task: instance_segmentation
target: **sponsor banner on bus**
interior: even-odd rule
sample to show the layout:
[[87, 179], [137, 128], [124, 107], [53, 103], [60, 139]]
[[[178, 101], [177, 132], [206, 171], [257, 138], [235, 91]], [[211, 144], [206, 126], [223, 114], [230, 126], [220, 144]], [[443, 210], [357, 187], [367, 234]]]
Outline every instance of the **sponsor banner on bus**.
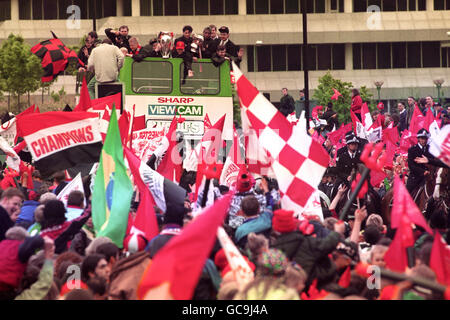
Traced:
[[164, 129], [167, 131], [174, 115], [178, 115], [186, 119], [183, 123], [178, 124], [177, 130], [182, 131], [187, 139], [201, 139], [204, 133], [204, 119], [207, 113], [212, 123], [216, 123], [224, 114], [227, 114], [224, 126], [223, 134], [223, 138], [231, 141], [233, 132], [233, 102], [231, 97], [219, 97], [191, 96], [187, 97], [167, 96], [158, 96], [126, 95], [126, 108], [128, 112], [131, 106], [135, 105], [135, 116], [140, 116], [145, 115], [147, 130], [155, 133]]

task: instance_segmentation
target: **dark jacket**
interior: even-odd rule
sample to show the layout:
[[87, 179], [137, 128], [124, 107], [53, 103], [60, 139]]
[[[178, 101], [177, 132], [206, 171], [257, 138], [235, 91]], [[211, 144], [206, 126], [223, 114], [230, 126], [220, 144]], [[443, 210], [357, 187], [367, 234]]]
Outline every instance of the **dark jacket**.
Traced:
[[14, 226], [14, 222], [11, 220], [9, 215], [7, 211], [0, 205], [0, 241], [4, 240], [5, 239], [5, 235], [8, 229]]
[[408, 149], [408, 166], [410, 173], [407, 182], [407, 188], [410, 193], [417, 187], [418, 187], [424, 183], [425, 179], [424, 173], [428, 170], [427, 166], [424, 164], [416, 163], [414, 160], [415, 158], [424, 156], [428, 158], [429, 164], [435, 166], [449, 168], [438, 159], [435, 158], [429, 151], [429, 144], [422, 148], [417, 143], [416, 145]]
[[286, 117], [290, 114], [295, 111], [295, 102], [293, 98], [293, 97], [288, 94], [288, 95], [282, 97], [280, 101], [280, 106], [278, 110]]
[[184, 43], [185, 45], [185, 51], [191, 51], [191, 45], [193, 41], [193, 39], [192, 37], [188, 38], [186, 38], [183, 36], [180, 37], [175, 39], [174, 44], [174, 48], [179, 41], [180, 41]]
[[327, 121], [327, 125], [324, 128], [324, 130], [331, 132], [333, 129], [333, 127], [339, 128], [339, 121], [337, 120], [337, 116], [335, 117], [331, 117], [335, 114], [337, 114], [336, 112], [330, 109], [329, 109], [322, 115], [321, 119], [323, 119]]
[[145, 250], [149, 252], [150, 253], [150, 257], [153, 258], [156, 253], [170, 241], [171, 238], [175, 236], [180, 234], [181, 232], [181, 227], [173, 224], [174, 225], [168, 225], [162, 230], [160, 234], [151, 240], [148, 244]]
[[404, 112], [399, 114], [399, 123], [398, 128], [400, 132], [400, 133], [404, 131], [408, 127], [407, 122], [408, 121], [407, 117], [407, 115], [408, 117], [406, 109]]
[[[79, 60], [77, 63], [77, 69], [79, 69], [81, 67], [83, 67], [87, 69], [88, 61], [89, 56], [87, 56], [84, 53], [84, 48], [86, 48], [86, 46], [84, 46], [79, 50], [78, 54], [78, 58], [84, 63], [84, 66], [80, 64]], [[88, 55], [90, 55], [92, 51], [94, 48], [94, 46], [89, 47], [91, 48], [87, 48], [88, 50]]]
[[347, 184], [347, 178], [351, 173], [354, 168], [356, 169], [358, 163], [362, 163], [360, 159], [361, 151], [359, 147], [355, 152], [354, 158], [350, 157], [347, 146], [345, 146], [337, 151], [336, 168], [336, 172], [337, 176]]
[[111, 32], [112, 28], [106, 28], [105, 31], [106, 36], [111, 40], [114, 45], [120, 48], [123, 47], [127, 48], [128, 52], [132, 51], [131, 50], [129, 43], [129, 39], [132, 37], [129, 35], [125, 36], [127, 37], [122, 37], [123, 41], [122, 43], [119, 42], [115, 33]]
[[230, 56], [227, 52], [225, 55], [225, 57], [221, 57], [215, 53], [214, 52], [211, 59], [214, 66], [218, 67], [227, 60], [224, 58], [227, 57], [229, 58], [230, 65], [230, 69], [232, 66], [231, 61], [233, 61], [239, 66], [240, 63], [242, 59], [235, 57]]
[[202, 51], [202, 58], [212, 58], [213, 54], [217, 53], [216, 52], [217, 47], [217, 43], [215, 40], [211, 39], [208, 39], [203, 42]]
[[[225, 45], [226, 51], [230, 56], [237, 57], [238, 52], [239, 50], [239, 46], [235, 45], [231, 40], [228, 40]], [[215, 40], [214, 39], [215, 43], [211, 46], [215, 46], [215, 50], [220, 45], [221, 41], [221, 39], [219, 38]]]
[[341, 239], [340, 235], [334, 231], [329, 233], [327, 237], [323, 238], [317, 238], [310, 236], [306, 236], [297, 231], [294, 232], [282, 234], [276, 238], [271, 247], [282, 250], [290, 261], [294, 261], [297, 263], [304, 269], [308, 276], [306, 283], [307, 288], [311, 283], [317, 277], [319, 286], [333, 280], [336, 273], [336, 267], [328, 256], [331, 253], [335, 250], [337, 245]]
[[190, 70], [192, 70], [192, 65], [193, 57], [191, 53], [185, 49], [185, 51], [182, 51], [184, 52], [180, 54], [175, 50], [172, 51], [172, 58], [179, 58], [183, 59], [184, 65], [184, 71], [183, 75], [182, 84], [184, 84], [188, 74], [189, 69]]

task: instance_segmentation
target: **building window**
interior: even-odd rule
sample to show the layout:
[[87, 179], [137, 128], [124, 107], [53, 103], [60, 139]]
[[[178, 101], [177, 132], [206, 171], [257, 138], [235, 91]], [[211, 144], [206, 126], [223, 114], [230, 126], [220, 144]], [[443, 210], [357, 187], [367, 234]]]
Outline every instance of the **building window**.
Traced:
[[123, 15], [126, 16], [132, 16], [132, 0], [123, 0]]
[[353, 0], [353, 12], [366, 12], [369, 6], [374, 5], [378, 6], [382, 12], [397, 11], [415, 11], [417, 10], [422, 11], [426, 10], [426, 0]]
[[406, 68], [407, 57], [406, 52], [406, 43], [400, 43], [402, 42], [398, 43], [392, 43], [392, 52], [393, 68]]
[[434, 0], [434, 10], [450, 10], [450, 0]]
[[238, 14], [238, 0], [140, 0], [141, 7], [140, 12], [140, 16], [182, 16], [205, 15], [225, 15], [223, 14], [231, 15]]
[[440, 42], [429, 42], [406, 42], [384, 43], [357, 43], [353, 44], [353, 69], [370, 69], [425, 68], [432, 68], [447, 67], [449, 62], [447, 50], [440, 47]]
[[288, 45], [287, 47], [288, 63], [287, 68], [288, 66], [287, 71], [297, 71], [301, 70], [302, 52], [301, 45]]
[[22, 20], [31, 20], [31, 0], [19, 0], [19, 19]]
[[441, 66], [440, 49], [440, 42], [425, 42], [423, 43], [422, 44], [422, 56], [423, 60], [422, 65], [425, 68], [435, 67], [439, 67]]
[[391, 67], [391, 43], [378, 43], [377, 46], [377, 69], [390, 69]]
[[[301, 4], [301, 0], [246, 0], [247, 6], [247, 14], [289, 14], [300, 13]], [[306, 0], [307, 10], [308, 13], [325, 13], [326, 1], [324, 0]], [[340, 7], [342, 2], [342, 13], [343, 11], [343, 0], [336, 0]]]
[[[247, 46], [248, 72], [275, 71], [298, 71], [302, 70], [302, 45], [267, 45], [263, 46]], [[308, 46], [307, 51], [308, 55], [307, 64], [308, 70], [341, 70], [345, 69], [345, 44], [313, 44]]]
[[11, 20], [11, 0], [0, 0], [0, 21]]

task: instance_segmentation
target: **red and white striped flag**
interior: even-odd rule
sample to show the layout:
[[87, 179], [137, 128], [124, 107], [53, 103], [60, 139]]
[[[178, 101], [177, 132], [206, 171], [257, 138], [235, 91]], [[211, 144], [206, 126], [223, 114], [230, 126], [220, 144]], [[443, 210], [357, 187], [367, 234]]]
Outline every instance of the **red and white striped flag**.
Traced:
[[310, 197], [317, 188], [329, 162], [329, 155], [321, 145], [310, 137], [301, 126], [292, 126], [286, 118], [258, 91], [242, 73], [237, 66], [233, 65], [241, 107], [247, 117], [252, 128], [256, 130], [259, 144], [268, 152], [273, 160], [271, 166], [278, 181], [281, 195], [282, 208], [293, 211], [298, 215], [303, 211]]

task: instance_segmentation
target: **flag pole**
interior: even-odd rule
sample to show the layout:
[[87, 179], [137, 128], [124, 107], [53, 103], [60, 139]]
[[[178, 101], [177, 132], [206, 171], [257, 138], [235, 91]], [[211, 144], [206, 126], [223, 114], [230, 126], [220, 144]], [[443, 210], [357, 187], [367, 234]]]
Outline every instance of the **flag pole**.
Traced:
[[350, 197], [345, 204], [345, 205], [341, 213], [339, 218], [340, 220], [344, 220], [347, 215], [347, 213], [350, 208], [352, 204], [355, 200], [357, 195], [361, 189], [364, 183], [369, 176], [370, 172], [370, 168], [365, 167], [362, 173], [361, 178], [358, 183], [354, 191], [352, 192]]
[[307, 62], [308, 55], [307, 48], [308, 44], [307, 29], [307, 0], [301, 0], [302, 20], [302, 32], [303, 36], [302, 53], [302, 62], [304, 74], [304, 83], [305, 93], [304, 91], [305, 97], [304, 105], [307, 133], [309, 130], [309, 115], [310, 117], [309, 110], [309, 76]]
[[203, 209], [206, 205], [208, 194], [209, 193], [210, 181], [212, 179], [206, 179], [205, 186], [203, 191], [203, 195], [201, 205], [201, 206]]
[[[417, 285], [431, 290], [437, 292], [444, 294], [448, 288], [443, 285], [436, 282], [431, 281], [427, 279], [419, 277], [412, 277], [405, 274], [392, 271], [384, 268], [380, 268], [380, 276], [387, 279], [400, 282], [401, 281], [410, 281], [413, 285]], [[369, 277], [369, 274], [364, 274], [365, 277]], [[360, 264], [363, 265], [365, 264]]]

